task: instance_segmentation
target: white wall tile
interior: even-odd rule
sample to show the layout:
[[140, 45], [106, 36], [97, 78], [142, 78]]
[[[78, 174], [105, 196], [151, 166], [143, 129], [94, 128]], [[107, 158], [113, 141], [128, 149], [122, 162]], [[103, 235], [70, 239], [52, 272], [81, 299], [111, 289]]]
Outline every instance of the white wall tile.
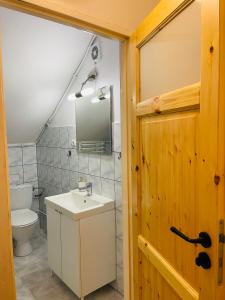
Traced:
[[99, 176], [101, 175], [101, 164], [100, 166], [101, 161], [100, 158], [100, 154], [89, 154], [89, 173], [90, 175]]
[[87, 174], [82, 173], [78, 173], [78, 182], [81, 181], [90, 182], [90, 176]]
[[119, 123], [113, 123], [113, 151], [117, 152], [121, 152], [121, 124]]
[[61, 149], [61, 168], [64, 169], [69, 170], [70, 168], [70, 159], [68, 151], [70, 150], [67, 149]]
[[88, 154], [84, 153], [79, 153], [79, 172], [87, 174], [89, 173], [89, 163]]
[[117, 249], [116, 254], [117, 252], [117, 264], [121, 269], [123, 266], [123, 239], [117, 238], [116, 241], [116, 245]]
[[31, 165], [25, 165], [23, 166], [24, 172], [24, 182], [30, 182], [37, 181], [37, 165], [35, 164]]
[[78, 171], [79, 164], [78, 159], [78, 154], [76, 150], [77, 149], [72, 149], [71, 151], [70, 166], [70, 170], [73, 171]]
[[46, 147], [41, 147], [41, 151], [40, 149], [41, 153], [41, 163], [43, 164], [47, 164], [47, 156]]
[[113, 180], [103, 179], [102, 177], [101, 181], [102, 191], [102, 195], [106, 197], [108, 197], [112, 199], [115, 199], [115, 185]]
[[69, 192], [70, 190], [70, 171], [68, 170], [62, 170], [62, 190], [65, 192]]
[[116, 205], [116, 209], [120, 210], [121, 212], [122, 210], [122, 186], [121, 182], [115, 182], [115, 195]]
[[50, 148], [52, 149], [53, 157], [53, 166], [59, 168], [61, 168], [61, 149], [59, 148]]
[[75, 140], [76, 140], [76, 128], [74, 127], [68, 127], [69, 141], [69, 148], [72, 147], [72, 141]]
[[9, 168], [10, 182], [11, 185], [18, 185], [23, 183], [24, 182], [23, 179], [23, 167], [21, 166], [13, 166]]
[[52, 147], [53, 145], [53, 138], [52, 129], [51, 127], [47, 127], [47, 129], [45, 131], [45, 135], [44, 142], [45, 140], [44, 144], [45, 146]]
[[90, 177], [90, 181], [92, 184], [92, 190], [94, 194], [96, 194], [101, 195], [102, 193], [101, 185], [101, 181], [100, 177], [90, 176], [89, 179]]
[[124, 290], [124, 285], [123, 270], [120, 266], [117, 265], [117, 271], [116, 269], [117, 274], [117, 278], [116, 281], [115, 281], [110, 285], [113, 287], [117, 290], [122, 294], [123, 294]]
[[25, 146], [27, 147], [23, 147], [23, 164], [36, 164], [37, 162], [36, 150], [36, 146]]
[[36, 154], [37, 160], [40, 164], [41, 154], [41, 147], [37, 146], [36, 149]]
[[10, 166], [21, 166], [23, 164], [22, 155], [22, 147], [9, 147], [8, 149], [9, 165]]
[[78, 173], [76, 172], [70, 171], [70, 189], [72, 190], [77, 188], [78, 186]]
[[122, 180], [122, 159], [119, 153], [115, 153], [114, 155], [115, 159], [115, 180], [120, 181]]
[[117, 238], [118, 238], [122, 239], [123, 237], [123, 221], [122, 212], [120, 210], [116, 210], [116, 232]]
[[69, 148], [69, 135], [68, 128], [66, 127], [62, 127], [60, 128], [59, 129], [60, 145], [58, 145], [62, 148]]
[[53, 168], [53, 174], [54, 178], [53, 185], [57, 187], [62, 187], [62, 170], [57, 168]]
[[110, 179], [114, 180], [115, 174], [114, 175], [115, 170], [114, 153], [111, 154], [113, 155], [101, 155], [101, 177], [108, 179]]
[[60, 135], [59, 128], [57, 127], [53, 127], [52, 129], [51, 127], [52, 141], [52, 145], [50, 146], [55, 147], [59, 147], [60, 145]]

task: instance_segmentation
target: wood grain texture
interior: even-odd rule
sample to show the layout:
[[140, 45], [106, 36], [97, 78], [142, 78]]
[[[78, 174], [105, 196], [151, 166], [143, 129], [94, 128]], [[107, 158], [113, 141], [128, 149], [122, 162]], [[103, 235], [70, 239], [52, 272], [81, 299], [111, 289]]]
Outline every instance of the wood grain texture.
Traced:
[[200, 83], [196, 83], [196, 84], [179, 89], [144, 101], [138, 103], [136, 108], [136, 112], [138, 117], [156, 114], [176, 112], [176, 111], [188, 109], [188, 110], [193, 109], [199, 108], [200, 102]]
[[[220, 289], [217, 284], [218, 264], [218, 248], [219, 208], [219, 203], [224, 205], [224, 189], [219, 196], [219, 191], [222, 187], [220, 182], [216, 184], [214, 180], [215, 176], [222, 179], [224, 175], [224, 166], [223, 161], [219, 155], [220, 147], [224, 145], [224, 131], [220, 131], [221, 129], [219, 123], [224, 120], [224, 110], [220, 110], [223, 106], [224, 99], [220, 98], [219, 92], [220, 80], [221, 76], [220, 71], [220, 56], [224, 54], [220, 45], [221, 32], [219, 27], [220, 21], [220, 4], [224, 1], [216, 0], [204, 0], [202, 3], [202, 49], [201, 92], [200, 107], [201, 105], [200, 124], [198, 138], [198, 174], [201, 179], [196, 187], [197, 198], [204, 204], [199, 211], [199, 224], [211, 235], [213, 246], [207, 252], [211, 258], [213, 263], [210, 272], [201, 272], [201, 286], [203, 287], [200, 293], [200, 299], [221, 299], [225, 298], [224, 289], [222, 298], [218, 298], [218, 293]], [[220, 169], [217, 168], [221, 165]]]
[[135, 33], [137, 37], [137, 46], [139, 47], [160, 30], [169, 22], [186, 7], [194, 1], [195, 0], [161, 0], [157, 6], [155, 8], [143, 21], [138, 27]]
[[136, 147], [136, 134], [134, 136], [133, 132], [138, 133], [139, 129], [139, 125], [136, 121], [135, 110], [136, 105], [138, 101], [138, 96], [136, 92], [135, 85], [136, 80], [138, 77], [136, 65], [132, 63], [134, 62], [136, 57], [136, 37], [132, 37], [127, 44], [127, 99], [128, 111], [127, 109], [128, 117], [128, 151], [129, 175], [129, 233], [130, 247], [129, 251], [130, 267], [130, 296], [129, 300], [139, 300], [139, 255], [137, 242], [138, 232], [138, 219], [139, 203], [137, 202], [139, 189], [136, 184], [138, 176], [136, 169], [137, 169], [139, 156], [138, 147]]
[[121, 54], [121, 93], [121, 99], [124, 99], [121, 102], [121, 117], [122, 121], [121, 125], [122, 137], [122, 176], [122, 183], [123, 215], [123, 262], [124, 270], [127, 270], [124, 274], [124, 299], [131, 299], [131, 286], [130, 282], [132, 265], [131, 260], [130, 250], [132, 245], [130, 239], [130, 204], [129, 200], [131, 197], [130, 181], [131, 179], [131, 150], [130, 152], [131, 146], [130, 111], [129, 100], [126, 87], [127, 82], [127, 78], [126, 74], [127, 66], [128, 41], [123, 41], [120, 48]]
[[177, 293], [182, 299], [189, 300], [197, 300], [199, 299], [199, 295], [197, 291], [193, 289], [191, 285], [186, 281], [183, 278], [164, 258], [143, 236], [139, 235], [138, 239], [138, 243], [139, 247], [144, 254], [152, 265], [156, 268], [163, 277]]
[[95, 22], [94, 18], [88, 18], [75, 13], [62, 1], [58, 8], [52, 4], [46, 5], [42, 5], [48, 3], [40, 1], [29, 1], [7, 0], [0, 0], [0, 6], [1, 6], [19, 11], [60, 23], [93, 33], [95, 33], [111, 38], [117, 38], [121, 40], [128, 38], [128, 35], [123, 33], [119, 28], [114, 26], [110, 26], [107, 22], [103, 22], [100, 24], [99, 22]]
[[[145, 117], [141, 119], [140, 136], [142, 162], [140, 168], [140, 175], [142, 179], [141, 186], [141, 211], [140, 209], [141, 221], [140, 234], [157, 250], [164, 259], [168, 261], [184, 280], [189, 282], [193, 289], [199, 290], [199, 270], [195, 265], [195, 259], [198, 253], [198, 249], [193, 245], [187, 243], [170, 232], [170, 226], [175, 226], [188, 235], [193, 237], [198, 236], [199, 231], [198, 222], [198, 201], [196, 197], [195, 186], [198, 180], [196, 165], [197, 161], [196, 151], [199, 110], [192, 112], [181, 112], [161, 116]], [[155, 287], [155, 295], [165, 293], [166, 284], [164, 278], [160, 280], [161, 287], [157, 279], [151, 273], [149, 263], [144, 262], [142, 268], [148, 268], [150, 273], [143, 276], [142, 285], [145, 295], [142, 299], [147, 299], [150, 292], [148, 281]], [[177, 299], [170, 290], [168, 293], [171, 299]]]
[[2, 63], [1, 60], [1, 50], [0, 52], [0, 246], [0, 299], [9, 300], [15, 300], [16, 298], [15, 286], [14, 271], [12, 244], [11, 214], [9, 194], [9, 185], [8, 168], [6, 131], [5, 112], [4, 108], [3, 89]]
[[[187, 91], [183, 98], [179, 90], [176, 96], [173, 91], [166, 95], [161, 95], [156, 99], [150, 99], [140, 104], [140, 78], [138, 73], [139, 67], [139, 53], [132, 59], [136, 67], [137, 79], [135, 83], [136, 91], [135, 107], [133, 104], [133, 117], [136, 130], [132, 130], [132, 151], [136, 153], [132, 162], [133, 168], [138, 167], [133, 173], [133, 207], [136, 211], [137, 219], [133, 220], [133, 232], [143, 237], [199, 295], [200, 300], [221, 299], [225, 298], [224, 283], [218, 288], [217, 279], [219, 258], [218, 253], [218, 229], [219, 219], [224, 217], [225, 213], [224, 209], [225, 137], [225, 92], [224, 88], [225, 68], [224, 50], [225, 46], [224, 32], [225, 16], [224, 11], [225, 5], [223, 0], [209, 0], [203, 1], [195, 0], [202, 4], [201, 57], [201, 84], [195, 86], [192, 93], [190, 87], [184, 87], [183, 91]], [[151, 263], [142, 252], [135, 256], [139, 261], [138, 275], [134, 274], [138, 281], [139, 286], [134, 293], [138, 294], [137, 299], [147, 300], [164, 299], [176, 300], [184, 299], [185, 295], [175, 292], [171, 285], [161, 275], [158, 268]], [[136, 42], [137, 50], [180, 12], [188, 6], [193, 1], [172, 1], [162, 0], [157, 7], [138, 28], [133, 37]], [[169, 229], [172, 224], [190, 236], [196, 237], [200, 231], [207, 231], [212, 238], [213, 246], [208, 249], [204, 249], [210, 256], [212, 263], [211, 269], [206, 271], [195, 266], [195, 259], [199, 252], [203, 250], [201, 246], [189, 245], [172, 234]], [[134, 247], [137, 241], [133, 241]], [[134, 89], [134, 85], [129, 88]]]
[[[216, 173], [221, 175], [224, 174], [225, 164], [225, 133], [224, 135], [225, 129], [225, 84], [224, 86], [225, 78], [225, 55], [224, 57], [225, 49], [225, 1], [220, 1], [219, 8], [219, 36], [220, 34], [219, 41], [219, 77], [219, 122], [218, 126], [219, 133], [218, 138], [220, 145], [218, 152], [218, 163]], [[219, 207], [218, 208], [219, 214], [218, 218], [224, 220], [225, 218], [225, 204], [224, 197], [225, 183], [224, 176], [221, 176], [220, 184], [218, 186], [218, 203]], [[225, 278], [225, 272], [224, 261], [223, 266], [222, 272], [223, 276], [222, 281], [223, 281], [218, 290], [218, 294], [217, 295], [218, 299], [223, 299], [225, 294], [225, 286], [224, 282]], [[219, 279], [218, 277], [219, 273], [218, 271], [217, 278], [217, 282]], [[223, 256], [224, 254], [224, 244], [223, 246]], [[218, 263], [219, 266], [219, 260]]]
[[[150, 0], [152, 1], [145, 0], [141, 2], [136, 0], [126, 0], [122, 2], [118, 0], [114, 0], [109, 3], [103, 0], [85, 1], [63, 0], [47, 0], [43, 1], [37, 0], [24, 0], [22, 1], [10, 0], [2, 1], [7, 4], [26, 7], [25, 6], [36, 8], [44, 12], [51, 11], [65, 17], [65, 20], [72, 18], [76, 20], [77, 24], [82, 23], [93, 32], [94, 27], [99, 30], [103, 29], [103, 31], [107, 30], [112, 33], [116, 33], [122, 36], [130, 36], [140, 21], [145, 17], [147, 12], [151, 10], [160, 0]], [[20, 2], [23, 2], [21, 6]]]

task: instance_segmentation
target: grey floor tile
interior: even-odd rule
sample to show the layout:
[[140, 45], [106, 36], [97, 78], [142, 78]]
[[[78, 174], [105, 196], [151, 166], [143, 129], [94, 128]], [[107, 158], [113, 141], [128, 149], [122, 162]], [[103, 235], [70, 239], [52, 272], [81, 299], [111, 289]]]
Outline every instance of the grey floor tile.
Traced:
[[[14, 260], [16, 276], [17, 294], [17, 300], [79, 300], [76, 296], [57, 276], [52, 274], [51, 270], [48, 268], [47, 255], [47, 242], [42, 232], [36, 230], [35, 235], [32, 241], [33, 247], [33, 251], [31, 255], [24, 257], [15, 257]], [[120, 294], [116, 292], [111, 286], [106, 286], [85, 297], [85, 300], [122, 300], [123, 298]]]

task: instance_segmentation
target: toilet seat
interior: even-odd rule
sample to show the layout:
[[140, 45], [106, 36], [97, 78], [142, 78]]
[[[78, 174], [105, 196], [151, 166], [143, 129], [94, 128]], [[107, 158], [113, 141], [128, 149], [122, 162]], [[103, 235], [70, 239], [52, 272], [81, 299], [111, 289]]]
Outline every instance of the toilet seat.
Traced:
[[17, 210], [11, 211], [11, 216], [12, 226], [15, 227], [23, 227], [31, 225], [37, 222], [38, 218], [38, 216], [35, 212], [28, 209], [21, 209]]

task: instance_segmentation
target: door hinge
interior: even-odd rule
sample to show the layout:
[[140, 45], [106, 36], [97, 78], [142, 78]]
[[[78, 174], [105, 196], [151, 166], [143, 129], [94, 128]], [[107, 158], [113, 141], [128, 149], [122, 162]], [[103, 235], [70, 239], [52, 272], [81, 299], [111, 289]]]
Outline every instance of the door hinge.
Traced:
[[219, 236], [219, 243], [225, 243], [225, 235], [222, 233], [220, 233]]
[[224, 255], [224, 246], [225, 242], [224, 225], [224, 220], [221, 219], [219, 222], [219, 238], [218, 255], [218, 285], [221, 285], [223, 282], [223, 273]]

